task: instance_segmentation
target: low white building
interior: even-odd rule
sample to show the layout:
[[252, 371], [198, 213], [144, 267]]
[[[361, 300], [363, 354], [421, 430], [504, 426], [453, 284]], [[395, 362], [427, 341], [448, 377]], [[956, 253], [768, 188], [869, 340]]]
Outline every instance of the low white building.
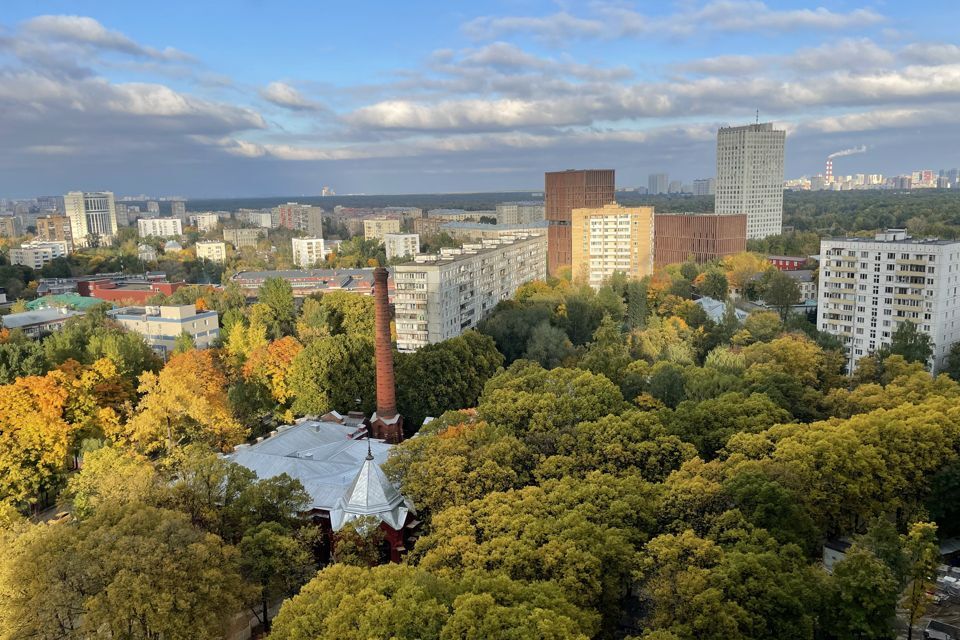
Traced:
[[153, 262], [157, 260], [157, 252], [155, 248], [148, 244], [143, 243], [143, 244], [138, 245], [137, 251], [139, 259], [145, 262]]
[[397, 344], [400, 351], [413, 351], [423, 346], [457, 336], [478, 324], [499, 302], [512, 298], [518, 287], [526, 282], [546, 279], [547, 235], [521, 235], [466, 245], [461, 249], [442, 249], [440, 255], [417, 255], [415, 261], [394, 266]]
[[53, 259], [66, 256], [69, 252], [69, 244], [64, 241], [33, 241], [19, 246], [10, 250], [10, 264], [26, 266], [38, 270]]
[[219, 337], [219, 320], [217, 311], [197, 311], [195, 304], [182, 305], [131, 307], [125, 307], [109, 311], [108, 315], [129, 331], [140, 333], [154, 350], [166, 357], [173, 352], [177, 339], [185, 332], [191, 336], [196, 348], [207, 348], [213, 345]]
[[226, 243], [221, 241], [200, 241], [195, 244], [196, 254], [198, 259], [205, 259], [220, 264], [224, 264], [226, 260]]
[[292, 243], [293, 263], [300, 268], [308, 268], [324, 261], [326, 256], [324, 239], [317, 237], [307, 237], [305, 238], [292, 238]]
[[27, 337], [36, 338], [61, 329], [66, 322], [74, 317], [82, 316], [83, 313], [64, 307], [47, 307], [18, 313], [13, 313], [0, 317], [0, 325], [7, 329], [20, 329]]
[[404, 234], [394, 233], [388, 233], [383, 236], [387, 260], [408, 256], [416, 256], [420, 251], [420, 238], [419, 234], [413, 233]]
[[173, 237], [182, 235], [182, 221], [177, 218], [142, 218], [137, 221], [139, 237], [146, 237], [150, 236], [161, 237]]

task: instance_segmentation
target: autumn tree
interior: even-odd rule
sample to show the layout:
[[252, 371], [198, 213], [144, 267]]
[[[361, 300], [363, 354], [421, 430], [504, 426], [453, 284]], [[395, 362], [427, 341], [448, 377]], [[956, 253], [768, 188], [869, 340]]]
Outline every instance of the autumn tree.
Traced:
[[327, 339], [313, 341], [300, 351], [294, 359], [289, 377], [290, 388], [294, 390], [293, 413], [300, 415], [321, 415], [332, 410], [344, 412], [357, 409], [370, 413], [375, 406], [375, 368], [373, 343], [366, 337], [341, 334]]
[[226, 392], [226, 379], [211, 350], [195, 350], [173, 356], [159, 374], [146, 373], [141, 377], [140, 392], [142, 396], [137, 412], [129, 422], [123, 436], [145, 453], [153, 455], [164, 453], [169, 456], [177, 447], [190, 442], [202, 442], [221, 450], [243, 441], [245, 432], [230, 412]]

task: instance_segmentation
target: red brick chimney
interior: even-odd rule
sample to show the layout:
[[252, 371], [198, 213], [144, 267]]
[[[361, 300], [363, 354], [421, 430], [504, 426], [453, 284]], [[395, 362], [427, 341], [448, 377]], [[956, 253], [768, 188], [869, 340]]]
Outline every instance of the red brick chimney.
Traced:
[[396, 443], [402, 441], [402, 418], [397, 412], [394, 366], [390, 328], [391, 314], [388, 292], [388, 270], [378, 266], [374, 271], [375, 331], [376, 381], [376, 411], [371, 421], [372, 437], [380, 438], [392, 443]]

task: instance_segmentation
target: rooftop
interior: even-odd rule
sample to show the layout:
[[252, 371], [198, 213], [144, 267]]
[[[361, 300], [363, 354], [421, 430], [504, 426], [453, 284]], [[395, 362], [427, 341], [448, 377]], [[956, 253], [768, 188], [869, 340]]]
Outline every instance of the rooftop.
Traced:
[[461, 260], [469, 259], [480, 255], [487, 254], [514, 244], [538, 238], [545, 238], [544, 234], [530, 234], [519, 232], [514, 235], [509, 235], [494, 239], [485, 239], [475, 243], [465, 243], [461, 249], [451, 248], [443, 248], [439, 254], [420, 254], [415, 256], [413, 260], [396, 265], [395, 268], [402, 269], [419, 265], [447, 264]]
[[412, 508], [382, 472], [380, 466], [387, 458], [392, 446], [382, 441], [364, 438], [355, 426], [304, 418], [295, 424], [281, 427], [269, 437], [254, 444], [238, 446], [225, 458], [253, 470], [260, 479], [274, 477], [284, 473], [301, 482], [311, 498], [310, 509], [330, 512], [331, 526], [336, 530], [354, 518], [366, 515], [378, 516], [394, 529], [401, 529]]
[[102, 299], [83, 296], [76, 293], [59, 294], [43, 296], [27, 303], [28, 310], [34, 310], [51, 307], [69, 307], [81, 311], [85, 311], [92, 307], [102, 304], [107, 304]]
[[262, 271], [240, 271], [231, 278], [235, 280], [263, 280], [278, 277], [286, 279], [330, 279], [349, 276], [363, 278], [372, 278], [373, 268], [364, 268], [360, 269], [317, 269]]
[[882, 243], [923, 245], [932, 246], [942, 246], [956, 244], [960, 244], [960, 240], [947, 240], [934, 237], [918, 238], [914, 238], [908, 235], [905, 229], [889, 229], [885, 232], [876, 233], [873, 238], [857, 237], [833, 237], [825, 240], [836, 242]]
[[510, 224], [492, 224], [479, 222], [461, 221], [452, 221], [441, 224], [441, 229], [485, 230], [503, 231], [537, 229], [546, 229], [548, 225], [547, 220], [535, 221], [537, 222]]
[[7, 328], [12, 329], [45, 324], [66, 318], [80, 316], [84, 313], [64, 308], [54, 307], [47, 307], [39, 309], [18, 313], [12, 313], [2, 317], [2, 325]]

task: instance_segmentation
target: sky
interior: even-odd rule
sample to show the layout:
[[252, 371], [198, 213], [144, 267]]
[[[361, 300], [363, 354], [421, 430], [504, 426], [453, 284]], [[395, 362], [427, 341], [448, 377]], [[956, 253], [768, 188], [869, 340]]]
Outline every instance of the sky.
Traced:
[[944, 0], [923, 2], [823, 0], [819, 3], [745, 0], [618, 1], [474, 0], [470, 2], [253, 0], [165, 2], [4, 0], [0, 15], [0, 197], [28, 197], [77, 189], [199, 197], [317, 195], [325, 185], [340, 193], [416, 193], [542, 189], [544, 171], [572, 168], [614, 168], [621, 188], [646, 185], [649, 173], [666, 172], [685, 182], [715, 174], [715, 139], [717, 127], [769, 120], [787, 130], [787, 177], [821, 173], [827, 154], [864, 144], [866, 152], [836, 159], [834, 174], [903, 172], [960, 167], [960, 4]]

